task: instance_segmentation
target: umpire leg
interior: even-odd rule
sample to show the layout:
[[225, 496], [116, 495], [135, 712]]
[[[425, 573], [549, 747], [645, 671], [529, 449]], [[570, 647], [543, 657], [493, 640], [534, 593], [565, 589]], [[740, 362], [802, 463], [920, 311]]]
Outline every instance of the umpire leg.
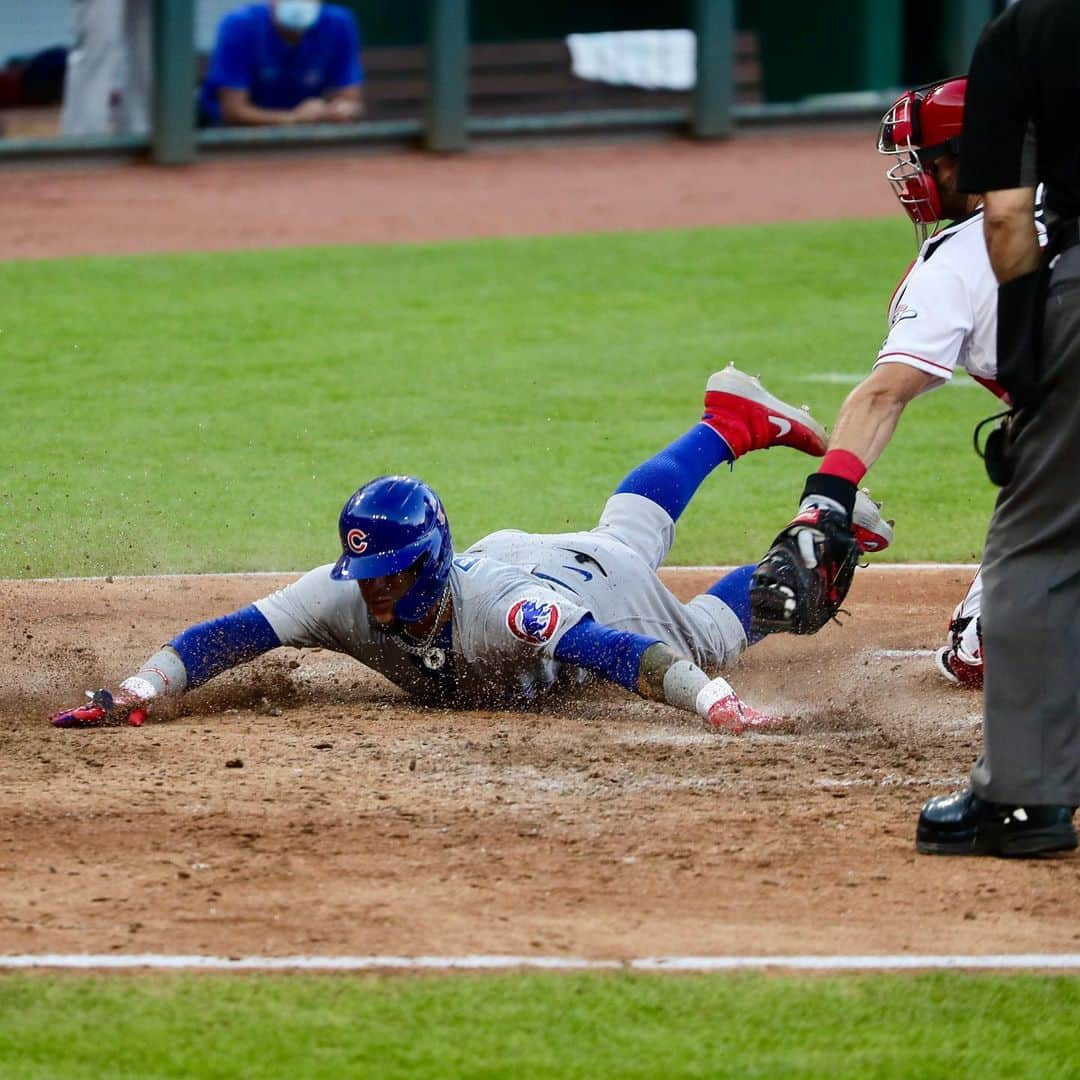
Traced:
[[985, 661], [984, 752], [972, 772], [973, 791], [986, 800], [1014, 805], [1080, 805], [1080, 502], [1075, 471], [1080, 461], [1080, 246], [1063, 254], [1052, 277], [1043, 338], [1045, 399], [1016, 439], [1016, 478], [1000, 494], [987, 538], [982, 619]]

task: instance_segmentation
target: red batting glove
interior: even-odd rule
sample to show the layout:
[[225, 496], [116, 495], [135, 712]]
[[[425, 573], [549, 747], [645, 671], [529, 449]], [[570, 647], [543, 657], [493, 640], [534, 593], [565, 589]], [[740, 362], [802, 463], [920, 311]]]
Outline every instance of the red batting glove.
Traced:
[[94, 691], [85, 691], [88, 700], [85, 704], [54, 713], [49, 718], [51, 725], [60, 728], [88, 728], [126, 723], [131, 726], [142, 726], [147, 716], [144, 700], [129, 692], [121, 690], [114, 693], [106, 689]]
[[779, 722], [780, 718], [767, 714], [748, 705], [740, 699], [731, 686], [721, 677], [715, 677], [698, 692], [696, 710], [712, 728], [731, 734], [740, 734], [747, 730], [764, 728]]

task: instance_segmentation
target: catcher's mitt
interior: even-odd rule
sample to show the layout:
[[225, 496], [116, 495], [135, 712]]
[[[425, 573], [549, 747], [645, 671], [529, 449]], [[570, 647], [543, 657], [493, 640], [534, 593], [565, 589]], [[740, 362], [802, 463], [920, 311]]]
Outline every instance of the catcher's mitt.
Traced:
[[800, 512], [776, 538], [752, 575], [750, 593], [752, 630], [759, 633], [784, 632], [811, 634], [819, 630], [837, 614], [850, 586], [860, 552], [849, 517], [841, 510], [823, 507], [811, 507]]

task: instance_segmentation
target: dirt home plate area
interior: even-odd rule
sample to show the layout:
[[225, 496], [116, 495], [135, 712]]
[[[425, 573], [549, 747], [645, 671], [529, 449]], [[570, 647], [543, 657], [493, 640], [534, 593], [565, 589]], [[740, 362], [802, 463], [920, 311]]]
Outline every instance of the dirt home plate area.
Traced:
[[[942, 683], [928, 657], [970, 572], [946, 567], [860, 570], [847, 605], [853, 617], [811, 639], [777, 636], [753, 648], [729, 676], [749, 702], [784, 717], [774, 730], [737, 736], [714, 734], [681, 714], [605, 688], [525, 714], [420, 709], [352, 660], [321, 651], [280, 651], [218, 679], [135, 728], [56, 732], [44, 718], [89, 687], [114, 683], [185, 625], [242, 606], [295, 576], [220, 576], [0, 583], [0, 816], [0, 954], [135, 953], [285, 956], [513, 954], [617, 959], [646, 956], [1080, 953], [1080, 859], [1017, 862], [917, 857], [912, 842], [921, 801], [962, 784], [979, 746], [980, 696]], [[472, 234], [613, 229], [889, 213], [894, 207], [865, 126], [826, 133], [752, 133], [727, 146], [667, 143], [486, 151], [450, 161], [409, 154], [210, 163], [178, 173], [143, 168], [9, 171], [5, 196], [19, 256], [292, 243], [433, 239]], [[673, 570], [666, 580], [684, 598], [702, 590], [714, 575]], [[281, 215], [300, 189], [300, 214]]]

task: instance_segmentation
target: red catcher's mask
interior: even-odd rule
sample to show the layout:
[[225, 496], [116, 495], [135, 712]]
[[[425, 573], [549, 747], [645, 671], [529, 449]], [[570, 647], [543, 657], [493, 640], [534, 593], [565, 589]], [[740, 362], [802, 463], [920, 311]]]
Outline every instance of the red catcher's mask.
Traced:
[[886, 171], [886, 177], [915, 227], [917, 242], [921, 245], [941, 221], [942, 203], [932, 165], [933, 160], [943, 154], [959, 154], [967, 79], [962, 76], [909, 91], [897, 99], [882, 119], [878, 139], [878, 152], [895, 157], [896, 163]]

